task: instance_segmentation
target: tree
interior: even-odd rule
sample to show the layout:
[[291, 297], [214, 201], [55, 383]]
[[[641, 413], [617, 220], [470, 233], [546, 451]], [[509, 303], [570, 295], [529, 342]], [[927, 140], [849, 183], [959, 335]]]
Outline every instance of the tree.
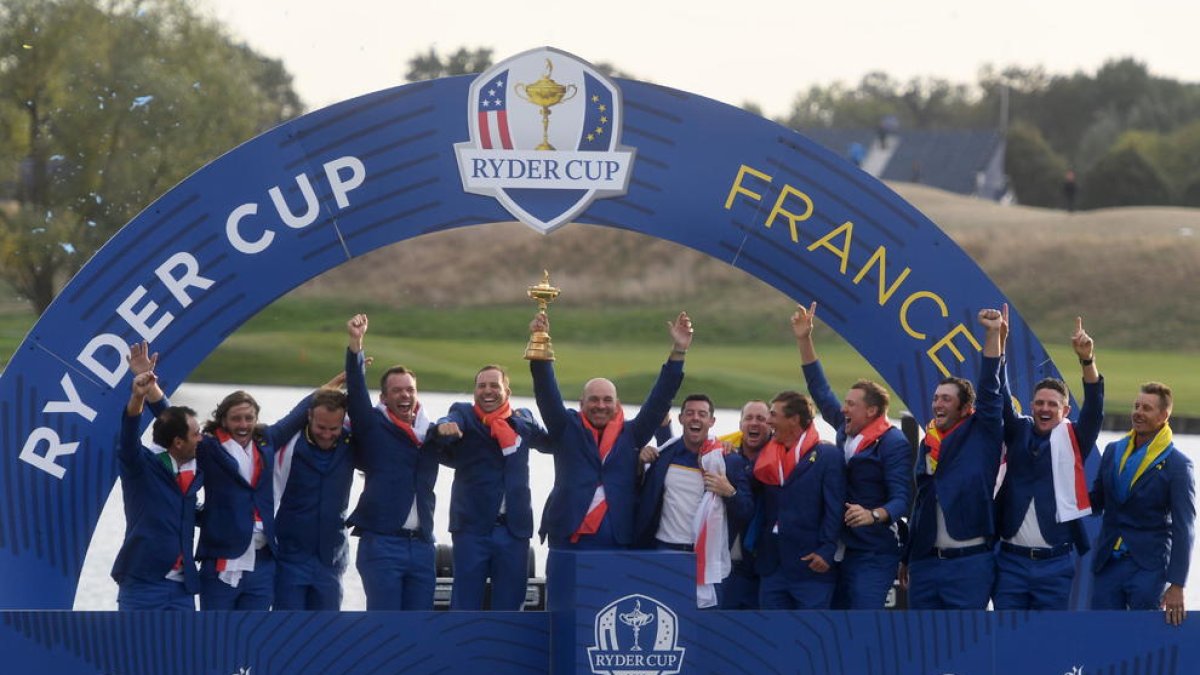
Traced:
[[1005, 171], [1010, 177], [1013, 189], [1020, 204], [1057, 208], [1062, 206], [1064, 198], [1062, 190], [1067, 164], [1047, 143], [1037, 128], [1026, 122], [1018, 122], [1013, 124], [1008, 133], [1005, 160]]
[[1161, 173], [1146, 159], [1142, 152], [1131, 144], [1109, 153], [1085, 174], [1081, 186], [1081, 202], [1085, 209], [1121, 206], [1167, 204], [1170, 200], [1169, 188]]
[[408, 83], [459, 75], [481, 73], [492, 65], [492, 48], [477, 48], [473, 50], [462, 47], [444, 59], [438, 53], [435, 47], [431, 46], [427, 52], [413, 57], [408, 63], [409, 69], [405, 76]]
[[197, 15], [184, 0], [0, 0], [0, 91], [0, 275], [39, 312], [44, 311], [67, 276], [74, 273], [90, 255], [149, 202], [216, 155], [303, 111], [284, 66], [232, 41], [218, 25]]

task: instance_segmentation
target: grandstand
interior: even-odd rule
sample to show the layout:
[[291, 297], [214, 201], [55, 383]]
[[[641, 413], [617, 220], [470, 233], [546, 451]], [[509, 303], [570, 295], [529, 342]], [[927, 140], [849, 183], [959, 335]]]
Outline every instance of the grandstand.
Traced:
[[1005, 197], [1009, 189], [1004, 171], [1005, 137], [998, 130], [908, 130], [884, 131], [869, 128], [849, 129], [814, 128], [800, 131], [807, 137], [850, 161], [857, 163], [863, 170], [882, 180], [919, 183], [951, 192], [999, 201]]

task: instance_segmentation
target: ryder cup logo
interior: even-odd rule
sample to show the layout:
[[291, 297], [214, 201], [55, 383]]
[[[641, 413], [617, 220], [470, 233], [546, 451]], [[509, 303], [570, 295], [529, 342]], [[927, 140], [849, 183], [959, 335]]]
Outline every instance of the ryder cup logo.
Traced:
[[608, 605], [595, 616], [595, 645], [587, 649], [592, 673], [607, 675], [625, 675], [637, 673], [647, 675], [669, 675], [680, 673], [686, 649], [678, 647], [677, 616], [671, 609], [654, 599], [640, 594], [632, 594], [624, 597]]
[[540, 48], [509, 58], [479, 76], [472, 84], [467, 102], [471, 141], [455, 145], [464, 191], [494, 197], [517, 219], [546, 234], [585, 210], [592, 200], [626, 193], [634, 156], [633, 149], [621, 146], [622, 114], [621, 94], [615, 84], [587, 63], [567, 53], [550, 48]]

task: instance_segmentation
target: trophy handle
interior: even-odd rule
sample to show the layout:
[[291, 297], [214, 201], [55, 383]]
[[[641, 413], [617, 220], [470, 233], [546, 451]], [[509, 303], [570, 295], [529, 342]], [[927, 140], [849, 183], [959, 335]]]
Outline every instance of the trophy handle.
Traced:
[[528, 102], [531, 102], [527, 95], [527, 86], [522, 83], [517, 83], [513, 88], [514, 90], [520, 98]]
[[577, 93], [578, 89], [575, 84], [567, 84], [567, 90], [569, 93], [565, 94], [561, 101], [564, 102], [570, 100]]

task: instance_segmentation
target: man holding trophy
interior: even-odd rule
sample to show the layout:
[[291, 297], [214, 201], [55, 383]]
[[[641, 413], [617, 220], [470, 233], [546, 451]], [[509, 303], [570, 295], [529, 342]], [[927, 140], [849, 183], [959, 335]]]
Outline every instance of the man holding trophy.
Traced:
[[554, 455], [555, 481], [544, 510], [540, 533], [544, 539], [548, 535], [550, 549], [586, 550], [627, 548], [632, 544], [640, 449], [650, 441], [670, 407], [683, 378], [683, 362], [693, 336], [692, 322], [685, 311], [668, 323], [673, 347], [650, 394], [633, 420], [626, 420], [613, 382], [603, 378], [590, 379], [584, 386], [578, 411], [566, 408], [554, 372], [545, 304], [559, 293], [544, 276], [542, 283], [529, 289], [530, 296], [539, 302], [540, 309], [530, 324], [531, 338], [525, 357], [529, 359], [537, 404], [550, 438], [546, 448], [536, 448]]

